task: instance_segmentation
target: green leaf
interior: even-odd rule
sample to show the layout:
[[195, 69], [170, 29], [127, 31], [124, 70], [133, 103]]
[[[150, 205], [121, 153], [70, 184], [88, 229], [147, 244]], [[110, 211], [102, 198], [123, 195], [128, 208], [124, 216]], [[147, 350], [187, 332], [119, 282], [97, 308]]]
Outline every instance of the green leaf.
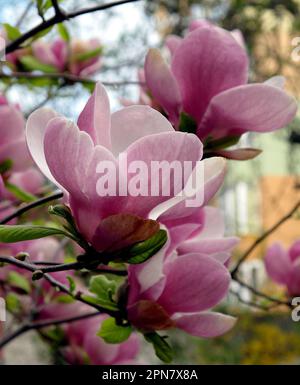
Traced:
[[91, 304], [100, 306], [108, 310], [116, 311], [119, 310], [116, 303], [110, 302], [104, 302], [104, 301], [97, 298], [97, 297], [86, 295], [81, 295], [81, 298], [87, 302]]
[[8, 39], [12, 41], [17, 39], [22, 35], [18, 28], [14, 27], [7, 23], [4, 23], [3, 25], [7, 34]]
[[25, 202], [32, 202], [36, 200], [37, 198], [33, 195], [23, 190], [17, 186], [6, 181], [5, 186], [10, 193], [15, 197], [19, 199], [20, 201]]
[[68, 276], [66, 277], [69, 282], [69, 289], [72, 294], [75, 292], [76, 288], [76, 284], [74, 280], [71, 276]]
[[7, 295], [5, 298], [6, 308], [9, 312], [14, 313], [18, 313], [21, 309], [21, 303], [19, 298], [16, 293], [11, 292], [7, 294]]
[[163, 337], [159, 335], [159, 334], [155, 332], [150, 332], [152, 333], [145, 333], [144, 336], [147, 342], [151, 343], [153, 346], [157, 357], [162, 361], [166, 363], [171, 363], [173, 359], [174, 355], [172, 349], [166, 341], [167, 337]]
[[13, 165], [13, 161], [11, 159], [7, 159], [2, 162], [1, 161], [0, 168], [0, 174], [3, 174], [11, 169]]
[[204, 147], [206, 152], [208, 149], [209, 151], [222, 149], [230, 147], [238, 143], [240, 138], [240, 136], [232, 136], [230, 137], [226, 137], [214, 140], [213, 139], [207, 140]]
[[57, 23], [57, 29], [59, 33], [63, 40], [67, 41], [68, 43], [70, 40], [70, 36], [67, 28], [66, 27], [63, 23], [59, 23], [58, 25]]
[[67, 294], [62, 294], [64, 295], [60, 295], [55, 298], [55, 302], [67, 304], [73, 303], [76, 300], [73, 297]]
[[59, 229], [52, 228], [40, 226], [20, 225], [0, 225], [0, 242], [7, 243], [11, 243], [42, 238], [44, 237], [56, 235], [61, 235], [69, 237], [71, 236], [69, 234]]
[[16, 272], [13, 271], [8, 274], [8, 283], [12, 286], [19, 289], [23, 290], [26, 293], [30, 293], [31, 291], [31, 287], [29, 281], [25, 277], [20, 274]]
[[143, 263], [159, 251], [163, 247], [167, 240], [167, 232], [164, 230], [159, 230], [158, 232], [148, 239], [146, 241], [140, 242], [131, 247], [128, 253], [129, 258], [125, 260], [128, 264], [138, 264]]
[[32, 56], [28, 55], [25, 55], [19, 59], [22, 64], [25, 68], [27, 70], [32, 71], [37, 70], [46, 73], [53, 73], [57, 72], [57, 69], [53, 66], [46, 64], [44, 64], [42, 63]]
[[116, 319], [111, 317], [104, 320], [98, 333], [96, 334], [100, 337], [103, 338], [105, 342], [113, 344], [118, 344], [123, 342], [127, 340], [130, 336], [132, 331], [132, 327], [129, 325], [124, 326], [120, 325], [116, 325]]
[[197, 129], [197, 124], [195, 120], [189, 115], [184, 112], [183, 111], [180, 115], [179, 130], [183, 132], [191, 133], [195, 134]]
[[71, 211], [67, 206], [58, 204], [59, 205], [50, 206], [48, 207], [48, 211], [50, 215], [55, 215], [62, 218], [67, 222], [67, 226], [63, 226], [77, 238], [81, 238], [76, 226], [76, 224], [72, 215]]
[[99, 275], [91, 278], [89, 285], [89, 291], [96, 295], [97, 304], [103, 307], [111, 309], [116, 310], [118, 309], [117, 305], [113, 299], [113, 295], [116, 293], [120, 280], [109, 279], [104, 275]]
[[78, 62], [82, 62], [96, 57], [102, 54], [103, 49], [102, 47], [98, 47], [98, 48], [85, 52], [80, 54], [74, 55], [74, 60]]

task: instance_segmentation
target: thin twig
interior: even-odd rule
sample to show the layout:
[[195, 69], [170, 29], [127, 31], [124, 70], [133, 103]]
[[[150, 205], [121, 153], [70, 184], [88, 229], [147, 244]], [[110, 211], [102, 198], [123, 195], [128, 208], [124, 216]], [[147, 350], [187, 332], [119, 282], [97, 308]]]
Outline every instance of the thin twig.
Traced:
[[58, 191], [49, 196], [39, 199], [22, 207], [6, 217], [0, 221], [0, 224], [5, 224], [9, 222], [11, 220], [15, 218], [20, 216], [30, 210], [37, 207], [54, 200], [59, 199], [63, 197], [63, 193], [62, 192], [58, 190]]
[[244, 282], [237, 278], [234, 278], [235, 281], [240, 285], [246, 288], [254, 294], [271, 302], [273, 302], [277, 304], [278, 305], [284, 305], [290, 307], [291, 307], [291, 305], [289, 301], [284, 301], [277, 298], [272, 297], [257, 290], [253, 287]]
[[10, 43], [6, 48], [6, 52], [7, 54], [12, 52], [19, 48], [22, 44], [39, 33], [55, 25], [64, 21], [78, 17], [78, 16], [98, 11], [101, 11], [128, 3], [132, 3], [140, 0], [121, 0], [118, 1], [100, 5], [93, 7], [81, 9], [80, 10], [68, 13], [63, 12], [55, 13], [55, 15], [47, 20], [43, 21], [39, 24], [30, 30], [25, 33], [15, 40]]
[[60, 325], [66, 323], [71, 323], [77, 321], [82, 320], [93, 317], [98, 315], [99, 317], [99, 312], [92, 312], [84, 314], [77, 316], [60, 319], [48, 320], [34, 322], [30, 323], [26, 323], [22, 325], [16, 330], [10, 334], [4, 337], [0, 342], [0, 349], [2, 348], [15, 339], [21, 335], [22, 335], [30, 330], [34, 330], [43, 328], [51, 326], [55, 326]]
[[[92, 79], [74, 75], [69, 73], [51, 73], [39, 74], [27, 72], [13, 72], [9, 74], [5, 73], [0, 73], [0, 78], [5, 79], [10, 79], [14, 78], [19, 79], [46, 79], [59, 80], [64, 82], [60, 86], [60, 88], [69, 85], [76, 83], [89, 84], [94, 85], [97, 81]], [[116, 87], [130, 85], [142, 85], [144, 84], [138, 81], [125, 80], [123, 81], [117, 81], [111, 82], [105, 81], [101, 81], [102, 84], [109, 87]]]
[[80, 292], [73, 293], [69, 290], [67, 286], [64, 285], [60, 282], [55, 279], [49, 274], [44, 274], [43, 278], [45, 278], [52, 286], [57, 288], [58, 289], [62, 292], [66, 294], [80, 302], [90, 306], [94, 308], [100, 312], [105, 313], [114, 317], [118, 317], [121, 315], [120, 314], [119, 310], [111, 310], [104, 308], [100, 306], [95, 303], [92, 303], [82, 297], [82, 293]]
[[294, 213], [299, 209], [300, 205], [300, 201], [298, 201], [296, 205], [283, 217], [269, 229], [260, 236], [246, 251], [239, 260], [234, 268], [231, 273], [232, 277], [235, 278], [241, 265], [247, 258], [258, 245], [263, 241], [286, 221], [291, 218]]

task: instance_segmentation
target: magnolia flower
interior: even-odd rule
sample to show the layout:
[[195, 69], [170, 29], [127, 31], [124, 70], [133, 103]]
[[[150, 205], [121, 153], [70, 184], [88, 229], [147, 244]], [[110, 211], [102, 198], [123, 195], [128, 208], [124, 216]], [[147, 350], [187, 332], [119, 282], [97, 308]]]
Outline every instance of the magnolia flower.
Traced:
[[273, 280], [279, 284], [286, 286], [289, 296], [296, 296], [300, 295], [300, 241], [296, 241], [289, 249], [290, 250], [285, 250], [281, 244], [276, 243], [269, 247], [266, 253], [265, 260], [265, 264], [266, 270], [268, 274]]
[[170, 120], [175, 127], [179, 129], [181, 113], [185, 113], [194, 120], [196, 134], [201, 140], [216, 139], [221, 139], [225, 137], [238, 137], [247, 131], [268, 132], [279, 129], [290, 123], [295, 116], [297, 109], [296, 101], [282, 89], [283, 81], [279, 76], [261, 84], [247, 84], [248, 72], [248, 59], [245, 49], [230, 32], [203, 21], [191, 27], [191, 32], [183, 39], [176, 37], [171, 37], [166, 41], [171, 53], [170, 68], [157, 49], [151, 49], [147, 55], [144, 68], [147, 87], [153, 97], [167, 113]]
[[[117, 162], [126, 155], [128, 165], [137, 160], [142, 161], [150, 169], [151, 161], [166, 161], [170, 163], [176, 160], [181, 165], [188, 161], [194, 164], [202, 158], [202, 144], [195, 135], [175, 131], [167, 119], [155, 110], [145, 106], [131, 106], [110, 114], [109, 100], [105, 90], [101, 84], [97, 84], [94, 92], [79, 117], [78, 126], [51, 110], [43, 108], [36, 111], [29, 117], [27, 124], [27, 144], [34, 160], [44, 174], [54, 183], [65, 191], [69, 197], [69, 203], [80, 232], [98, 251], [121, 248], [148, 238], [158, 229], [155, 221], [148, 221], [148, 217], [159, 221], [159, 216], [164, 215], [165, 219], [187, 215], [183, 201], [175, 199], [176, 191], [181, 191], [193, 170], [186, 174], [183, 181], [174, 186], [173, 177], [163, 183], [170, 183], [170, 194], [166, 196], [162, 194], [162, 184], [158, 182], [158, 195], [137, 196], [121, 193], [117, 190], [115, 195], [100, 196], [97, 192], [97, 183], [99, 176], [96, 168], [108, 160], [118, 171], [112, 190], [124, 179], [126, 174], [129, 186], [135, 176], [122, 169], [122, 162]], [[224, 178], [225, 164], [221, 158], [212, 158], [204, 161], [204, 200], [203, 205], [215, 194]], [[152, 174], [147, 177], [149, 183], [154, 178]], [[170, 207], [174, 207], [169, 214]]]
[[201, 252], [202, 255], [207, 255], [212, 257], [224, 264], [228, 264], [233, 247], [239, 242], [239, 238], [235, 237], [224, 237], [225, 230], [224, 219], [219, 209], [217, 208], [207, 206], [194, 211], [187, 217], [175, 220], [164, 220], [163, 215], [160, 221], [168, 228], [170, 243], [167, 253], [170, 253], [176, 251], [178, 255], [183, 255], [188, 253]]
[[165, 245], [159, 253], [143, 264], [129, 267], [129, 292], [127, 308], [129, 321], [138, 329], [145, 331], [164, 330], [176, 327], [183, 330], [192, 335], [202, 337], [215, 337], [223, 334], [233, 327], [235, 319], [230, 316], [211, 311], [212, 307], [216, 305], [227, 295], [230, 282], [230, 275], [223, 263], [224, 258], [216, 253], [211, 256], [207, 255], [199, 250], [179, 254], [174, 251], [170, 253], [169, 245]]
[[63, 356], [69, 364], [86, 364], [88, 363], [94, 365], [122, 365], [135, 364], [137, 363], [136, 359], [139, 351], [139, 341], [137, 335], [133, 333], [127, 341], [120, 344], [106, 344], [103, 339], [97, 336], [97, 332], [100, 330], [101, 322], [107, 317], [103, 315], [99, 315], [99, 316], [79, 321], [74, 322], [65, 327], [65, 336], [68, 346], [62, 349]]
[[33, 54], [41, 63], [52, 66], [59, 72], [67, 71], [76, 76], [88, 76], [96, 72], [101, 66], [101, 44], [98, 39], [91, 39], [87, 41], [73, 40], [70, 44], [62, 39], [56, 39], [53, 43], [49, 43], [39, 40], [32, 45]]
[[18, 107], [9, 103], [5, 97], [1, 96], [0, 99], [0, 164], [6, 161], [10, 161], [12, 164], [10, 171], [24, 171], [32, 163], [25, 141], [25, 121], [23, 115]]

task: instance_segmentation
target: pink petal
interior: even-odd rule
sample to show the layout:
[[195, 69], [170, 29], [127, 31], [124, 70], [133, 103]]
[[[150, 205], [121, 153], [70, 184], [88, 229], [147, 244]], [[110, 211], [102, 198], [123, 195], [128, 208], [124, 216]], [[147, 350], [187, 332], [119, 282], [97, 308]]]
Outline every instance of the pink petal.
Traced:
[[145, 66], [145, 74], [147, 86], [150, 90], [152, 95], [168, 114], [171, 121], [175, 126], [178, 122], [181, 102], [181, 95], [176, 81], [169, 67], [166, 63], [157, 49], [150, 49], [146, 57]]
[[239, 148], [241, 149], [225, 150], [218, 150], [214, 151], [214, 155], [223, 157], [227, 159], [238, 160], [248, 160], [253, 159], [260, 155], [263, 151], [258, 149], [252, 148]]
[[297, 104], [293, 98], [277, 87], [271, 86], [264, 84], [251, 84], [243, 86], [236, 87], [221, 93], [214, 97], [210, 103], [197, 133], [200, 138], [208, 135], [211, 133], [218, 137], [232, 135], [239, 135], [247, 131], [266, 132], [273, 131], [283, 127], [292, 121], [297, 111]]
[[2, 104], [0, 107], [0, 119], [1, 123], [0, 128], [0, 149], [2, 145], [17, 141], [24, 138], [24, 133], [25, 121], [23, 116], [19, 109], [11, 105]]
[[286, 81], [285, 77], [283, 76], [274, 76], [268, 79], [268, 80], [264, 82], [264, 84], [280, 88], [280, 89], [284, 89], [284, 88]]
[[267, 251], [265, 258], [265, 264], [266, 270], [269, 276], [276, 282], [280, 284], [286, 284], [289, 282], [293, 267], [288, 255], [280, 244], [273, 244]]
[[98, 59], [97, 61], [92, 64], [91, 64], [80, 71], [80, 76], [82, 77], [86, 77], [90, 76], [94, 74], [101, 68], [102, 64], [102, 60]]
[[16, 140], [15, 142], [9, 142], [1, 146], [0, 147], [0, 163], [6, 160], [12, 160], [12, 170], [17, 172], [25, 170], [31, 165], [32, 165], [32, 161], [24, 138]]
[[82, 189], [85, 178], [85, 173], [87, 165], [92, 154], [93, 146], [91, 139], [85, 132], [80, 132], [77, 126], [73, 123], [62, 117], [56, 117], [49, 122], [46, 129], [44, 140], [44, 149], [45, 157], [51, 173], [57, 182], [65, 188], [69, 193], [78, 198], [83, 196]]
[[199, 337], [210, 338], [219, 336], [224, 334], [230, 330], [235, 324], [237, 319], [231, 316], [225, 315], [220, 313], [212, 312], [202, 312], [202, 313], [186, 315], [181, 315], [177, 317], [173, 317], [176, 323], [177, 327], [182, 329], [188, 333], [195, 336]]
[[170, 35], [166, 37], [165, 44], [169, 50], [172, 56], [175, 52], [178, 47], [183, 40], [182, 38], [176, 35]]
[[31, 155], [36, 164], [44, 175], [51, 181], [55, 184], [57, 184], [57, 182], [51, 173], [48, 166], [45, 158], [44, 147], [44, 137], [47, 125], [52, 119], [58, 116], [56, 112], [50, 109], [46, 108], [40, 108], [34, 112], [30, 115], [27, 121], [26, 128], [26, 139], [28, 148]]
[[221, 301], [227, 294], [230, 282], [230, 275], [226, 268], [220, 263], [212, 258], [195, 253], [181, 256], [173, 261], [168, 268], [167, 280], [165, 286], [162, 296], [157, 300], [167, 311], [170, 315], [177, 312], [196, 312], [209, 309]]
[[291, 276], [289, 281], [287, 284], [289, 294], [291, 297], [298, 296], [300, 295], [300, 261], [297, 260], [297, 262], [293, 264], [293, 268]]
[[184, 111], [192, 116], [199, 122], [202, 118], [209, 103], [213, 96], [227, 89], [246, 83], [248, 70], [248, 60], [244, 50], [234, 39], [229, 32], [216, 27], [210, 28], [199, 28], [187, 35], [174, 54], [171, 67], [180, 89], [183, 100], [183, 107]]
[[[161, 179], [161, 173], [158, 169], [153, 170], [153, 162], [167, 161], [170, 165], [175, 160], [175, 169], [183, 169], [184, 161], [190, 161], [194, 167], [196, 161], [201, 160], [202, 152], [202, 144], [195, 135], [178, 132], [165, 132], [160, 134], [150, 135], [140, 139], [132, 144], [126, 151], [128, 165], [137, 160], [145, 162], [151, 172], [148, 172], [148, 181], [144, 178], [147, 183], [149, 196], [142, 196], [128, 197], [127, 212], [136, 214], [142, 217], [148, 214], [154, 207], [163, 202], [168, 200], [182, 190], [189, 176], [186, 172], [183, 178], [176, 178], [174, 184], [174, 175], [167, 175]], [[157, 191], [157, 196], [151, 193], [151, 189]], [[128, 183], [134, 177], [129, 174]]]
[[9, 178], [9, 182], [32, 194], [38, 194], [41, 190], [43, 186], [45, 179], [44, 181], [44, 176], [36, 169], [31, 167], [23, 172], [13, 173], [11, 177]]
[[51, 65], [55, 67], [60, 71], [61, 67], [60, 63], [55, 55], [52, 50], [50, 45], [48, 43], [38, 40], [32, 44], [32, 48], [34, 56], [35, 56], [38, 61], [44, 64]]
[[292, 246], [289, 250], [289, 254], [290, 258], [292, 261], [296, 261], [299, 257], [300, 260], [300, 240], [299, 240], [295, 242], [294, 242]]
[[84, 131], [88, 133], [92, 139], [95, 145], [99, 144], [109, 149], [111, 148], [110, 129], [110, 106], [108, 96], [105, 89], [101, 83], [97, 83], [95, 87], [94, 91], [92, 95], [89, 99], [78, 119], [78, 125], [80, 130]]
[[169, 121], [159, 112], [147, 106], [134, 105], [134, 106], [126, 107], [112, 114], [111, 119], [111, 133], [112, 151], [116, 156], [127, 149], [127, 147], [139, 139], [149, 135], [158, 134], [164, 132], [175, 132]]
[[[203, 190], [204, 194], [204, 200], [201, 204], [201, 206], [207, 204], [220, 188], [224, 180], [226, 168], [226, 161], [222, 158], [215, 157], [202, 160], [202, 165], [204, 172], [204, 177], [203, 186], [198, 187]], [[158, 219], [163, 222], [181, 217], [187, 217], [193, 214], [193, 212], [198, 210], [199, 207], [187, 207], [187, 199], [193, 199], [193, 195], [188, 197], [183, 194], [174, 197], [156, 206], [149, 214], [149, 218], [154, 219]], [[195, 168], [194, 171], [198, 171]]]

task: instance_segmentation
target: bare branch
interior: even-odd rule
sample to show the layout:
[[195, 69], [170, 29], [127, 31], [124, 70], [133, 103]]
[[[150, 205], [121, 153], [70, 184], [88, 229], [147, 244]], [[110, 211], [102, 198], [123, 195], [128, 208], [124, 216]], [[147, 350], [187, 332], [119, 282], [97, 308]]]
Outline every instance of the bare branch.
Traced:
[[39, 33], [55, 25], [64, 21], [78, 17], [78, 16], [98, 11], [101, 11], [115, 7], [123, 4], [136, 2], [141, 0], [119, 0], [119, 1], [108, 3], [89, 8], [85, 8], [74, 12], [66, 13], [60, 12], [55, 14], [54, 16], [47, 20], [43, 21], [32, 29], [28, 31], [18, 38], [10, 43], [6, 48], [6, 52], [7, 54], [12, 52], [19, 48], [22, 44]]
[[300, 201], [298, 201], [296, 205], [284, 216], [276, 223], [269, 229], [260, 236], [246, 251], [242, 256], [237, 263], [235, 267], [232, 271], [231, 274], [233, 278], [236, 278], [239, 269], [242, 263], [243, 263], [256, 247], [285, 222], [292, 217], [295, 212], [299, 209], [300, 205]]
[[30, 330], [34, 330], [44, 328], [46, 327], [60, 325], [66, 323], [71, 323], [77, 321], [82, 320], [93, 317], [99, 315], [99, 312], [92, 312], [84, 314], [77, 316], [59, 319], [47, 320], [34, 322], [30, 323], [26, 323], [20, 326], [17, 330], [6, 336], [1, 340], [0, 341], [0, 349], [2, 348], [15, 339], [21, 335], [22, 335]]
[[5, 224], [9, 222], [11, 220], [15, 218], [20, 216], [26, 212], [32, 209], [37, 207], [54, 200], [59, 199], [63, 197], [63, 193], [62, 192], [58, 190], [58, 191], [51, 195], [37, 200], [27, 205], [22, 207], [6, 217], [0, 221], [0, 224]]

